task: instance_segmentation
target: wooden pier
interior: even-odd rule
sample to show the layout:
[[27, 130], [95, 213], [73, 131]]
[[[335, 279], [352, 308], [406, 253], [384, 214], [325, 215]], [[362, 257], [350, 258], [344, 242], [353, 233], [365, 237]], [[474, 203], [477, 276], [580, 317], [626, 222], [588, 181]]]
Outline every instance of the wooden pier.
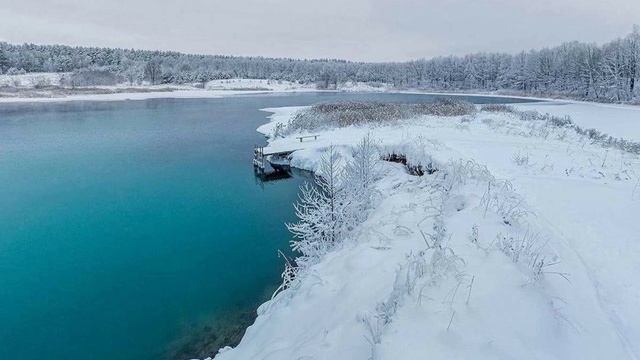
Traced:
[[[253, 166], [255, 175], [263, 181], [268, 181], [272, 179], [281, 178], [286, 175], [288, 175], [290, 168], [290, 155], [295, 151], [303, 149], [305, 147], [297, 143], [292, 143], [288, 144], [271, 146], [254, 146]], [[298, 136], [297, 138], [301, 143], [305, 139], [310, 139], [317, 140], [319, 135]]]
[[286, 174], [289, 169], [289, 156], [295, 151], [300, 149], [298, 148], [272, 147], [266, 147], [256, 146], [254, 149], [253, 165], [256, 176], [265, 181], [269, 181], [271, 179], [278, 179], [283, 177], [282, 175]]

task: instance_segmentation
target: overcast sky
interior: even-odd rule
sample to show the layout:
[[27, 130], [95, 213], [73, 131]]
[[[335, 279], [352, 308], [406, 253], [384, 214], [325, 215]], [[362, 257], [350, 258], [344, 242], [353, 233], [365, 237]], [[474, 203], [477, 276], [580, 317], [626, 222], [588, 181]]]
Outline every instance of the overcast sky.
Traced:
[[452, 54], [457, 55], [481, 51], [501, 51], [510, 52], [559, 44], [564, 41], [577, 40], [601, 43], [629, 33], [635, 21], [640, 23], [640, 0], [343, 0], [36, 0], [0, 0], [0, 40], [15, 43], [29, 42], [172, 50], [195, 53], [239, 55], [255, 55], [302, 58], [340, 58], [371, 61], [402, 60]]

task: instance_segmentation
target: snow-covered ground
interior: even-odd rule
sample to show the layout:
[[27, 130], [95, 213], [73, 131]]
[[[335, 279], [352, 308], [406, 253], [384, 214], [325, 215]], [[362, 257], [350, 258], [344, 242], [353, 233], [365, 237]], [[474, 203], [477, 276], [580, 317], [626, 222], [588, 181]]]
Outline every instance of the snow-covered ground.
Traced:
[[570, 116], [575, 123], [585, 128], [594, 128], [613, 136], [630, 140], [640, 141], [640, 106], [613, 104], [607, 104], [559, 100], [534, 103], [526, 103], [513, 105], [520, 110], [536, 110], [542, 113], [548, 113], [558, 116]]
[[[349, 150], [367, 134], [377, 140], [381, 152], [404, 154], [411, 164], [432, 164], [438, 171], [422, 176], [411, 176], [400, 163], [380, 162], [382, 175], [376, 183], [377, 201], [368, 219], [354, 231], [352, 237], [301, 273], [295, 285], [261, 306], [256, 320], [237, 347], [223, 349], [216, 359], [636, 359], [640, 358], [640, 163], [639, 156], [594, 144], [570, 129], [549, 126], [545, 121], [524, 121], [512, 114], [481, 112], [474, 116], [454, 117], [428, 116], [386, 124], [332, 129], [319, 132], [319, 140], [300, 142], [292, 136], [270, 139], [270, 146], [305, 148], [293, 153], [292, 165], [316, 171], [322, 154], [333, 144], [348, 158]], [[272, 121], [258, 130], [270, 136], [279, 122], [285, 124], [298, 108], [269, 109]], [[616, 126], [625, 133], [637, 132], [639, 125], [630, 120]], [[584, 126], [578, 111], [572, 120]]]
[[65, 73], [29, 73], [25, 74], [18, 74], [14, 75], [0, 74], [0, 87], [34, 88], [44, 86], [56, 86], [60, 85], [62, 79], [65, 75]]
[[81, 101], [113, 101], [136, 100], [142, 100], [160, 98], [214, 98], [244, 94], [252, 94], [261, 93], [264, 91], [236, 91], [214, 90], [191, 89], [187, 90], [157, 90], [149, 89], [149, 91], [139, 92], [116, 92], [105, 94], [78, 94], [56, 97], [0, 97], [0, 103], [20, 103], [43, 102], [58, 102]]
[[287, 81], [256, 79], [223, 79], [221, 80], [215, 80], [207, 82], [205, 85], [205, 90], [243, 90], [266, 91], [287, 91], [296, 90], [300, 91], [309, 90], [315, 90], [315, 84], [300, 84]]
[[[151, 85], [147, 84], [133, 85], [124, 83], [111, 86], [92, 86], [84, 88], [80, 87], [69, 89], [62, 86], [63, 78], [69, 75], [64, 73], [31, 73], [18, 75], [0, 75], [0, 103], [7, 102], [54, 102], [77, 101], [107, 101], [140, 100], [156, 98], [213, 98], [246, 94], [258, 94], [268, 92], [298, 92], [319, 91], [314, 83], [302, 84], [285, 81], [256, 79], [235, 79], [215, 80], [207, 82], [203, 89], [193, 85]], [[325, 91], [366, 92], [377, 92], [386, 91], [387, 87], [376, 87], [361, 83], [346, 82], [338, 85], [338, 89]]]

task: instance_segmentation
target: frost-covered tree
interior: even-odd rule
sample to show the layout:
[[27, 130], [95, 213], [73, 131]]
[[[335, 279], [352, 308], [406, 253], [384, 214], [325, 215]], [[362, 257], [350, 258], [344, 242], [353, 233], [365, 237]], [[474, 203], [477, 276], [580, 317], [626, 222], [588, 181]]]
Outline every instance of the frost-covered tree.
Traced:
[[10, 66], [10, 64], [9, 59], [5, 53], [6, 52], [1, 49], [0, 50], [0, 74], [4, 73]]
[[203, 83], [214, 79], [237, 78], [249, 78], [283, 80], [317, 85], [322, 88], [333, 88], [345, 81], [364, 82], [375, 84], [383, 83], [400, 88], [406, 87], [437, 90], [502, 90], [527, 94], [556, 95], [599, 101], [640, 101], [637, 83], [640, 71], [640, 29], [636, 26], [628, 36], [600, 45], [588, 43], [570, 42], [555, 47], [520, 52], [514, 55], [501, 53], [481, 53], [416, 60], [408, 62], [378, 63], [354, 62], [331, 59], [299, 60], [283, 58], [246, 57], [185, 54], [174, 52], [27, 44], [17, 45], [0, 42], [0, 71], [7, 72], [9, 68], [23, 69], [27, 72], [53, 71], [58, 72], [71, 72], [88, 68], [109, 71], [129, 79], [135, 78], [140, 64], [145, 68], [145, 78], [154, 83]]
[[343, 162], [342, 158], [333, 145], [331, 146], [323, 156], [318, 170], [316, 183], [322, 193], [326, 196], [328, 203], [329, 230], [327, 234], [328, 243], [333, 244], [343, 236], [343, 227], [338, 220], [344, 215], [344, 205]]
[[159, 58], [154, 57], [147, 62], [144, 68], [144, 77], [152, 84], [156, 84], [160, 81], [161, 75], [161, 62]]
[[638, 78], [640, 78], [640, 26], [635, 25], [632, 33], [625, 39], [624, 49], [625, 53], [624, 55], [626, 66], [625, 65], [626, 75], [629, 79], [629, 96], [634, 97], [636, 90]]
[[300, 265], [308, 263], [322, 256], [329, 248], [328, 232], [326, 227], [329, 216], [327, 209], [329, 208], [329, 199], [320, 191], [314, 186], [306, 184], [301, 187], [299, 201], [294, 206], [298, 222], [291, 224], [287, 224], [287, 228], [293, 234], [295, 238], [292, 242], [292, 249], [299, 252], [303, 255], [299, 260]]
[[144, 72], [145, 68], [143, 63], [126, 59], [125, 66], [120, 72], [121, 76], [125, 78], [130, 85], [138, 84], [141, 83], [144, 77]]
[[330, 147], [322, 157], [315, 178], [315, 185], [306, 184], [301, 188], [299, 201], [294, 205], [298, 222], [286, 225], [293, 235], [292, 248], [303, 255], [297, 259], [298, 265], [303, 267], [313, 263], [328, 251], [346, 239], [358, 224], [365, 220], [372, 205], [374, 182], [378, 175], [378, 151], [371, 136], [367, 136], [352, 150], [352, 158], [345, 162], [334, 147]]
[[351, 209], [349, 211], [351, 226], [355, 226], [366, 218], [366, 211], [371, 208], [374, 192], [373, 184], [379, 175], [378, 165], [380, 156], [378, 149], [372, 136], [368, 134], [357, 144], [353, 150], [351, 159], [347, 162], [344, 173], [345, 191], [349, 200]]
[[306, 184], [301, 188], [300, 199], [294, 206], [298, 222], [293, 224], [287, 224], [288, 229], [292, 232], [295, 238], [292, 243], [292, 247], [295, 251], [299, 251], [303, 256], [298, 262], [304, 264], [315, 260], [324, 254], [343, 238], [344, 233], [343, 219], [345, 215], [345, 201], [343, 187], [342, 159], [334, 147], [330, 147], [321, 159], [320, 165], [315, 178], [315, 185]]

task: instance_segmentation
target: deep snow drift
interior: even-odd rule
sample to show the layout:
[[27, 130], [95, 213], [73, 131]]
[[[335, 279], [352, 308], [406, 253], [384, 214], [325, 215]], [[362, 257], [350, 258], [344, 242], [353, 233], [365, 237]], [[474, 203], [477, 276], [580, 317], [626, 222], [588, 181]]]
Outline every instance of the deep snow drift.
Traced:
[[[403, 164], [380, 161], [381, 175], [375, 184], [377, 199], [366, 221], [353, 231], [352, 236], [299, 274], [296, 282], [259, 308], [258, 317], [236, 349], [224, 348], [215, 359], [453, 359], [457, 358], [578, 359], [636, 359], [640, 357], [640, 227], [640, 160], [637, 155], [595, 144], [572, 130], [537, 120], [525, 121], [509, 113], [480, 112], [472, 116], [445, 117], [429, 116], [368, 126], [321, 130], [319, 140], [303, 142], [304, 149], [293, 153], [292, 165], [316, 171], [322, 155], [330, 145], [336, 146], [344, 157], [349, 157], [350, 149], [366, 135], [376, 139], [380, 154], [404, 154], [408, 162], [436, 170], [423, 176], [410, 175]], [[273, 132], [301, 108], [270, 109], [272, 121], [258, 129], [271, 137], [271, 146], [301, 146], [293, 136], [273, 138]], [[638, 130], [632, 122], [627, 122], [630, 131]]]

